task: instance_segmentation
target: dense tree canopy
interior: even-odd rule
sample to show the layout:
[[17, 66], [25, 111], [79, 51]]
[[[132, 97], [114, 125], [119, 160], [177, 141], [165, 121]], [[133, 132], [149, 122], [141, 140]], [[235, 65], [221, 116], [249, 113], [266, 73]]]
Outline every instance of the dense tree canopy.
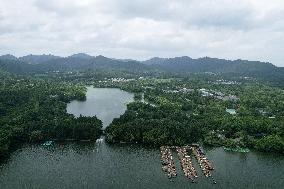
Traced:
[[102, 124], [96, 117], [80, 117], [76, 118], [66, 112], [66, 103], [73, 99], [84, 100], [85, 98], [85, 87], [65, 82], [59, 82], [43, 80], [33, 79], [26, 77], [20, 77], [8, 76], [3, 79], [2, 80], [0, 88], [0, 158], [7, 156], [12, 148], [26, 142], [39, 142], [44, 140], [59, 139], [57, 140], [72, 139], [95, 139], [100, 136]]
[[[283, 152], [283, 148], [284, 110], [284, 95], [283, 90], [257, 83], [256, 81], [239, 80], [238, 83], [228, 84], [224, 84], [216, 83], [216, 76], [210, 77], [191, 76], [187, 78], [175, 78], [167, 79], [147, 78], [120, 82], [106, 81], [93, 84], [99, 87], [118, 87], [125, 90], [141, 94], [142, 93], [144, 103], [133, 103], [129, 105], [125, 114], [118, 119], [114, 120], [110, 127], [106, 130], [108, 142], [133, 142], [142, 143], [150, 145], [186, 144], [197, 141], [202, 142], [208, 145], [236, 147], [246, 147], [255, 148], [259, 150], [268, 151]], [[267, 136], [272, 136], [269, 141], [274, 140], [275, 147], [268, 147], [265, 145]], [[221, 98], [217, 94], [234, 95], [238, 97], [231, 100], [227, 98]], [[237, 115], [231, 115], [224, 110], [227, 108], [232, 108], [236, 110]], [[201, 88], [204, 88], [213, 95], [206, 96], [202, 95]]]
[[[105, 58], [99, 56], [94, 59], [81, 61], [75, 57], [69, 59], [49, 60], [38, 65], [22, 64], [16, 60], [5, 61], [1, 59], [1, 68], [6, 71], [0, 71], [0, 156], [4, 157], [18, 144], [29, 142], [38, 142], [53, 139], [63, 140], [68, 139], [96, 139], [101, 133], [101, 121], [94, 117], [81, 117], [77, 118], [66, 113], [66, 103], [74, 99], [85, 101], [86, 85], [92, 85], [96, 87], [114, 87], [135, 93], [135, 102], [128, 105], [127, 111], [119, 118], [115, 119], [111, 125], [106, 129], [106, 138], [108, 142], [123, 142], [140, 143], [153, 146], [164, 145], [181, 145], [199, 141], [208, 145], [238, 147], [249, 147], [264, 151], [271, 151], [283, 153], [284, 129], [284, 93], [282, 89], [274, 86], [284, 86], [283, 81], [277, 77], [276, 81], [262, 79], [259, 74], [239, 73], [218, 73], [208, 72], [194, 73], [157, 71], [139, 63], [131, 64]], [[232, 115], [226, 112], [226, 109], [234, 109], [237, 114]], [[25, 74], [25, 75], [10, 74], [11, 72]], [[66, 65], [64, 61], [69, 61], [70, 65]], [[76, 69], [82, 66], [83, 64], [84, 69]]]

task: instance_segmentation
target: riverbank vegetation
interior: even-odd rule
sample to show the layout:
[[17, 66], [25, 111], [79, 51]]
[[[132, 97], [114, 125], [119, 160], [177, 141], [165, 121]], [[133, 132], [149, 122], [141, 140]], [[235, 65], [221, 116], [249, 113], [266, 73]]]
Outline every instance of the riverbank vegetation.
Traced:
[[96, 87], [116, 87], [134, 93], [135, 101], [127, 106], [127, 111], [119, 118], [115, 119], [106, 130], [106, 140], [110, 143], [117, 143], [121, 142], [138, 143], [152, 146], [167, 145], [182, 145], [194, 142], [200, 142], [210, 146], [242, 147], [254, 148], [261, 151], [284, 153], [284, 93], [282, 89], [253, 77], [235, 74], [199, 73], [193, 73], [187, 74], [183, 73], [149, 72], [138, 73], [121, 71], [122, 72], [109, 71], [103, 72], [95, 70], [65, 71], [64, 70], [24, 75], [11, 74], [6, 72], [0, 72], [1, 81], [0, 96], [0, 157], [6, 156], [15, 147], [26, 142], [36, 142], [54, 139], [62, 140], [69, 139], [97, 139], [101, 133], [102, 122], [95, 117], [81, 117], [77, 118], [66, 113], [66, 104], [72, 100], [85, 100], [86, 85], [92, 85]]
[[26, 143], [39, 142], [47, 140], [56, 140], [75, 139], [79, 140], [86, 139], [96, 139], [101, 135], [102, 122], [95, 117], [80, 117], [76, 118], [72, 115], [66, 113], [66, 103], [74, 99], [81, 100], [85, 100], [86, 87], [66, 82], [59, 82], [12, 75], [6, 74], [7, 75], [2, 75], [0, 87], [0, 158], [6, 157], [13, 149], [18, 148], [21, 144]]
[[[141, 143], [154, 146], [165, 145], [184, 145], [193, 142], [201, 142], [207, 145], [216, 146], [224, 146], [233, 148], [240, 147], [245, 147], [254, 148], [261, 151], [266, 151], [284, 153], [284, 94], [283, 90], [246, 79], [240, 80], [238, 82], [218, 80], [202, 79], [197, 76], [190, 78], [171, 78], [167, 79], [145, 78], [140, 79], [120, 82], [114, 82], [110, 80], [94, 84], [101, 87], [118, 87], [122, 89], [140, 94], [143, 93], [144, 103], [133, 103], [129, 105], [124, 115], [114, 121], [106, 130], [108, 142], [114, 143], [118, 142]], [[229, 113], [225, 111], [232, 108], [236, 113]]]

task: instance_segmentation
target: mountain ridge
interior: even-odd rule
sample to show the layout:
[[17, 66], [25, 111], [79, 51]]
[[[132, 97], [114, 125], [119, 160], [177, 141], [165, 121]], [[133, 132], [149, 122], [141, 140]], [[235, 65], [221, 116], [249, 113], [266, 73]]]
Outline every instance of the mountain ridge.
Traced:
[[83, 53], [79, 53], [64, 57], [49, 55], [29, 55], [18, 58], [12, 55], [6, 55], [0, 56], [0, 68], [4, 71], [15, 73], [42, 73], [52, 71], [66, 71], [107, 70], [111, 70], [114, 72], [117, 70], [121, 70], [129, 72], [142, 73], [153, 72], [158, 71], [166, 73], [179, 74], [210, 72], [217, 73], [235, 73], [241, 75], [261, 76], [262, 75], [272, 77], [274, 72], [280, 78], [284, 77], [284, 69], [267, 62], [253, 61], [243, 60], [239, 59], [235, 60], [229, 60], [216, 58], [204, 57], [195, 59], [185, 56], [170, 58], [163, 58], [155, 57], [144, 61], [140, 61], [129, 59], [115, 59], [106, 57], [102, 55], [93, 56]]
[[[37, 64], [38, 63], [44, 62], [48, 60], [56, 59], [61, 58], [76, 58], [89, 59], [102, 56], [102, 57], [106, 57], [104, 56], [102, 55], [94, 56], [84, 53], [77, 53], [67, 56], [58, 56], [50, 54], [43, 54], [41, 55], [31, 54], [23, 56], [17, 57], [11, 54], [8, 54], [0, 55], [0, 60], [6, 59], [10, 59], [17, 60], [15, 59], [21, 60], [24, 62], [28, 62], [31, 60], [32, 63], [34, 63], [38, 60]], [[195, 58], [195, 59], [188, 56], [180, 56], [176, 57], [165, 58], [157, 57], [153, 57], [149, 59], [141, 61], [133, 59], [129, 59], [109, 58], [107, 56], [106, 58], [124, 62], [127, 62], [134, 61], [149, 65], [158, 64], [174, 60], [186, 59], [189, 60], [202, 60], [206, 59], [222, 61], [237, 62], [237, 61], [250, 62], [255, 62], [271, 64], [276, 67], [280, 67], [269, 62], [240, 59], [235, 59], [235, 60], [219, 58], [205, 57]]]

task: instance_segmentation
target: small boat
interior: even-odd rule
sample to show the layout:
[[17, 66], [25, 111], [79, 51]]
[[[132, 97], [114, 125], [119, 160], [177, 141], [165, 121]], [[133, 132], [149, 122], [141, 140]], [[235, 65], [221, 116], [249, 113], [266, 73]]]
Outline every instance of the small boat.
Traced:
[[86, 140], [79, 140], [82, 142], [90, 142], [92, 140], [88, 139], [84, 139]]
[[226, 151], [238, 152], [243, 153], [247, 153], [251, 151], [247, 148], [240, 148], [242, 147], [232, 148], [224, 147], [222, 148]]
[[53, 141], [47, 141], [42, 144], [44, 146], [50, 146], [55, 142]]

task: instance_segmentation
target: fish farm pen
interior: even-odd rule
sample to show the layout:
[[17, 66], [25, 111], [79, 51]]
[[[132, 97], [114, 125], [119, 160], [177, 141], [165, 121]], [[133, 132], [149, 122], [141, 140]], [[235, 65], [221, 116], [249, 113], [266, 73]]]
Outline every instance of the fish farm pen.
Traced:
[[212, 179], [213, 184], [217, 184], [213, 177], [211, 173], [214, 169], [212, 165], [206, 157], [204, 152], [202, 148], [198, 145], [194, 144], [190, 146], [181, 146], [183, 147], [175, 146], [161, 146], [160, 149], [161, 157], [162, 169], [167, 175], [171, 182], [173, 178], [177, 177], [177, 172], [172, 153], [172, 151], [177, 153], [177, 154], [183, 175], [187, 178], [193, 183], [195, 183], [198, 177], [198, 174], [196, 169], [193, 164], [193, 160], [194, 158], [200, 167], [204, 176], [208, 178]]

